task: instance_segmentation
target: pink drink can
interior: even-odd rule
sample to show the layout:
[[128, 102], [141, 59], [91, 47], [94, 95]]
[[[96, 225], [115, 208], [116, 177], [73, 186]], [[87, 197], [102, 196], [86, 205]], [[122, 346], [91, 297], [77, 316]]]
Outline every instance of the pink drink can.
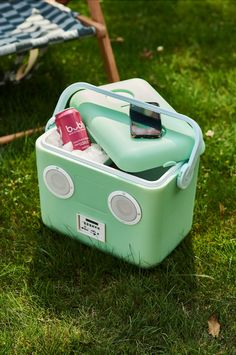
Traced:
[[87, 134], [87, 132], [83, 122], [80, 114], [77, 110], [73, 108], [69, 108], [57, 114], [56, 113], [55, 121], [57, 128], [62, 140], [63, 145], [71, 141], [74, 150], [84, 150], [88, 148], [91, 144]]

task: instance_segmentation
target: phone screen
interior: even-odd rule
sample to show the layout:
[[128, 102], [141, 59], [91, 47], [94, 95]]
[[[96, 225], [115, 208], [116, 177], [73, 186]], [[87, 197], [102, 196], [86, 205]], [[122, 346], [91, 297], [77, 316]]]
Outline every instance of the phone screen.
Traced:
[[[152, 111], [151, 110], [142, 108], [135, 105], [130, 105], [130, 121], [131, 119], [130, 128], [130, 132], [132, 137], [135, 138], [160, 138], [162, 134], [162, 126], [160, 114]], [[148, 102], [148, 103], [156, 106], [160, 105], [156, 102]]]

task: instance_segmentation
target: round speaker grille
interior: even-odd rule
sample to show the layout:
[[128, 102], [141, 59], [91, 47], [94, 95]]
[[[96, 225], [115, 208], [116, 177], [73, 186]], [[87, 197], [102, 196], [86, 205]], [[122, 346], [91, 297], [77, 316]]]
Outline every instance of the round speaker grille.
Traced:
[[120, 191], [115, 191], [110, 194], [108, 198], [108, 205], [113, 215], [120, 221], [126, 224], [134, 224], [138, 223], [141, 217], [141, 210], [139, 205], [135, 199], [130, 195], [127, 193]]
[[49, 191], [59, 198], [63, 198], [65, 199], [71, 197], [74, 191], [74, 185], [72, 180], [68, 173], [61, 168], [60, 168], [56, 166], [47, 166], [49, 167], [45, 168], [43, 176], [44, 176], [44, 181]]

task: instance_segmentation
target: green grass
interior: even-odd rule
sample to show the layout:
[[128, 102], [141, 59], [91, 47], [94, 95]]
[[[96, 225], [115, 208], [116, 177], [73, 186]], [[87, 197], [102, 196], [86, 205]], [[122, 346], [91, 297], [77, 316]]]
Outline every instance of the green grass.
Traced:
[[[143, 270], [96, 250], [87, 247], [47, 229], [41, 222], [34, 147], [36, 136], [19, 140], [0, 148], [0, 237], [1, 277], [0, 308], [0, 354], [236, 354], [236, 287], [235, 226], [236, 204], [235, 200], [236, 86], [236, 34], [235, 29], [236, 7], [234, 1], [114, 1], [103, 0], [103, 7], [111, 38], [124, 37], [124, 42], [112, 41], [121, 79], [140, 77], [149, 82], [178, 111], [196, 119], [202, 128], [206, 144], [206, 151], [202, 157], [197, 189], [193, 227], [190, 233], [176, 250], [158, 266], [151, 270]], [[33, 78], [17, 86], [8, 85], [0, 88], [0, 135], [44, 125], [50, 116], [62, 90], [71, 83], [78, 81], [86, 81], [97, 85], [104, 84], [106, 80], [96, 42], [91, 39], [51, 47]], [[207, 321], [214, 312], [218, 315], [222, 331], [217, 339], [209, 335]], [[141, 55], [146, 51], [152, 51], [151, 59]], [[209, 130], [215, 131], [212, 139], [204, 134]], [[159, 46], [165, 47], [161, 53], [155, 49]], [[77, 2], [72, 1], [73, 8], [77, 10]]]

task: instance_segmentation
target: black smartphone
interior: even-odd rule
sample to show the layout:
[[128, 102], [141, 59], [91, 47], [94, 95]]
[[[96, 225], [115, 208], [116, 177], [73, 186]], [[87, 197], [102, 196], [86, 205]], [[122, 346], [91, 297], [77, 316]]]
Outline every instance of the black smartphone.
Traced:
[[[136, 106], [131, 104], [130, 107], [130, 132], [132, 137], [135, 138], [160, 138], [162, 134], [163, 128], [162, 126], [160, 114], [152, 111], [151, 110]], [[148, 103], [156, 106], [160, 105], [156, 102], [146, 102]]]

